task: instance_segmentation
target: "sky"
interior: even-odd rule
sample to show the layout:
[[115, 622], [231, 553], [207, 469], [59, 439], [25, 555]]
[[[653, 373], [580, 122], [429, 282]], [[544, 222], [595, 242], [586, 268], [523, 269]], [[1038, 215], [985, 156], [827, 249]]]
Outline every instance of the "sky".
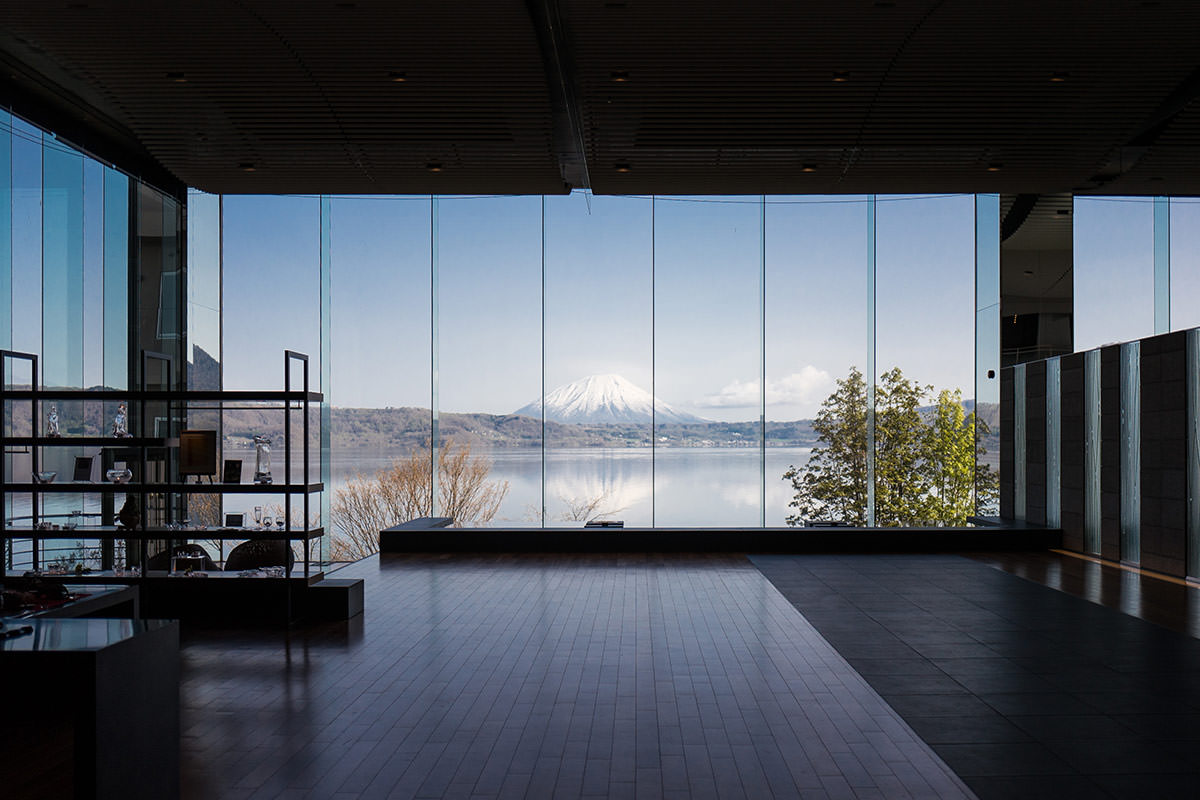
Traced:
[[[758, 420], [765, 345], [767, 420], [811, 418], [838, 378], [867, 365], [867, 206], [863, 196], [771, 197], [764, 211], [758, 197], [685, 198], [590, 197], [578, 192], [544, 202], [538, 197], [438, 198], [435, 219], [429, 197], [335, 197], [331, 201], [333, 403], [340, 406], [430, 406], [431, 320], [431, 251], [436, 245], [438, 406], [446, 412], [510, 413], [558, 386], [595, 373], [619, 373], [679, 409], [713, 420]], [[974, 394], [974, 198], [968, 194], [925, 197], [880, 197], [877, 206], [877, 361], [880, 371], [897, 365], [919, 382]], [[224, 200], [225, 375], [227, 388], [272, 388], [281, 378], [284, 347], [319, 355], [320, 201], [315, 197], [229, 197]]]

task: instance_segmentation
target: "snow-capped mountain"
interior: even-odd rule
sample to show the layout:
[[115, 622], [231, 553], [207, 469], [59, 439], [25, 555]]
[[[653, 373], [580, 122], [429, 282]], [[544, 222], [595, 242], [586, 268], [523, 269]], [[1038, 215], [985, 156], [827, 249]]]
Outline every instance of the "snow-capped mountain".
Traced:
[[[546, 395], [546, 419], [562, 423], [650, 423], [652, 418], [651, 411], [653, 406], [655, 422], [672, 423], [705, 422], [702, 418], [676, 410], [660, 400], [655, 402], [651, 394], [619, 375], [609, 374], [589, 376], [557, 388]], [[536, 417], [541, 417], [541, 401], [535, 401], [515, 411], [514, 414]]]

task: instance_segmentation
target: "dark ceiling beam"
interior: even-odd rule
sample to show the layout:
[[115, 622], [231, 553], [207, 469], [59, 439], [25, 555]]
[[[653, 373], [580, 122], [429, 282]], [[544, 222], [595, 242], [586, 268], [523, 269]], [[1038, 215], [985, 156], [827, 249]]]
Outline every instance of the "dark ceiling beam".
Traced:
[[567, 35], [556, 0], [525, 0], [536, 33], [542, 57], [551, 104], [553, 123], [553, 146], [566, 191], [591, 188], [577, 84]]
[[185, 198], [187, 187], [152, 156], [134, 134], [102, 112], [0, 50], [0, 106], [46, 130], [103, 163], [113, 166], [135, 178], [179, 199]]

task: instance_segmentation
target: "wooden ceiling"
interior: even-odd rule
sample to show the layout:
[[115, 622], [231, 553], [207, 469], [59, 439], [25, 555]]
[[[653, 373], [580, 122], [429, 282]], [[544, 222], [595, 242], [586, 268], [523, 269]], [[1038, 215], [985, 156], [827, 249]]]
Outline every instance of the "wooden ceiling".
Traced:
[[1192, 0], [653, 0], [215, 0], [211, 2], [0, 0], [0, 101], [114, 162], [162, 174], [209, 192], [239, 193], [559, 193], [585, 186], [600, 194], [942, 192], [1200, 194], [1200, 4]]

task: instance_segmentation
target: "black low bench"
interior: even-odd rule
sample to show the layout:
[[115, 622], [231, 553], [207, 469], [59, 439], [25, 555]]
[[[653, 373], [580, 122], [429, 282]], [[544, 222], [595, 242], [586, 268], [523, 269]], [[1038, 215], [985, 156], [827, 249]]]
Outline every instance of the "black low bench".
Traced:
[[380, 531], [380, 553], [395, 552], [410, 552], [409, 540], [414, 532], [448, 527], [453, 524], [453, 517], [419, 517]]

